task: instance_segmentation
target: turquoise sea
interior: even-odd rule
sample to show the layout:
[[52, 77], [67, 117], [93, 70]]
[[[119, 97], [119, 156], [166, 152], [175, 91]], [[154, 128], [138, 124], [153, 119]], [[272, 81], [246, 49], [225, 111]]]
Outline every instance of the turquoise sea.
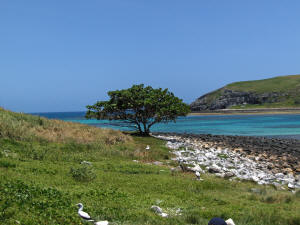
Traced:
[[[258, 136], [277, 136], [297, 138], [297, 140], [300, 136], [300, 114], [293, 115], [289, 114], [279, 115], [212, 115], [179, 117], [176, 123], [160, 124], [154, 125], [151, 130], [154, 132], [172, 132], [185, 133], [206, 134], [229, 135]], [[84, 118], [84, 112], [59, 112], [55, 113], [35, 113], [33, 114], [53, 119], [59, 119], [67, 121], [77, 122], [94, 126], [125, 130], [131, 130], [127, 128], [120, 126], [120, 124], [114, 121], [100, 120], [88, 120]]]

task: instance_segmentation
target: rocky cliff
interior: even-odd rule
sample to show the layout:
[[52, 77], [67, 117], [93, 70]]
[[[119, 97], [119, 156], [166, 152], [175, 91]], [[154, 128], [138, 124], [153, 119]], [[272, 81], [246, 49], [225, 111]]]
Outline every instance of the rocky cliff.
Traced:
[[228, 89], [224, 89], [223, 91], [222, 89], [220, 95], [213, 98], [208, 94], [202, 96], [196, 100], [191, 104], [191, 110], [193, 111], [216, 110], [229, 108], [229, 107], [238, 105], [255, 104], [274, 103], [280, 101], [280, 97], [284, 97], [286, 95], [283, 93], [275, 93], [277, 92], [259, 94], [255, 93], [249, 92], [236, 91]]
[[293, 75], [291, 76], [284, 76], [278, 77], [262, 80], [254, 81], [238, 82], [227, 85], [224, 87], [213, 92], [204, 95], [195, 100], [190, 106], [192, 111], [197, 111], [214, 110], [225, 109], [229, 108], [233, 106], [238, 106], [242, 108], [251, 106], [255, 105], [260, 107], [265, 105], [269, 107], [300, 107], [300, 75]]

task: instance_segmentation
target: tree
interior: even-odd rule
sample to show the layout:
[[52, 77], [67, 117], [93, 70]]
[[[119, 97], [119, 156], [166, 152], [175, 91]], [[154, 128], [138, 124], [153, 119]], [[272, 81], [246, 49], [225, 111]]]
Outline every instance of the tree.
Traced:
[[141, 84], [139, 85], [133, 85], [131, 88], [127, 89], [113, 91], [109, 91], [108, 94], [110, 98], [108, 101], [98, 101], [96, 104], [87, 106], [86, 118], [106, 119], [113, 120], [119, 120], [125, 122], [127, 127], [128, 126], [134, 127], [141, 135], [149, 135], [151, 126], [157, 123], [161, 123], [176, 122], [176, 118], [179, 116], [186, 116], [190, 111], [190, 107], [172, 93], [166, 89], [155, 89], [150, 86], [145, 87]]

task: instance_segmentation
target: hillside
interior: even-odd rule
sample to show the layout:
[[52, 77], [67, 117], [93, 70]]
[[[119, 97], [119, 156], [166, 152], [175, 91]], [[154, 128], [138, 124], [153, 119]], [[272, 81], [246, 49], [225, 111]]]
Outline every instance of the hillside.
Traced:
[[[77, 214], [76, 204], [80, 202], [84, 204], [84, 210], [98, 220], [107, 220], [114, 224], [164, 225], [193, 224], [207, 224], [210, 218], [217, 216], [227, 218], [231, 217], [238, 225], [299, 225], [300, 191], [293, 194], [289, 191], [278, 189], [272, 186], [263, 186], [247, 181], [231, 181], [207, 174], [201, 175], [203, 181], [196, 181], [194, 173], [171, 170], [171, 168], [178, 167], [178, 163], [171, 160], [173, 156], [166, 146], [166, 142], [152, 137], [141, 137], [125, 134], [118, 131], [89, 127], [79, 124], [47, 119], [0, 109], [0, 224], [10, 225], [17, 224], [31, 225], [40, 224], [66, 224], [70, 225], [87, 224], [81, 220]], [[150, 210], [151, 205], [158, 205], [171, 216], [167, 218], [162, 218]], [[151, 145], [151, 150], [144, 150], [147, 145]]]
[[22, 141], [23, 140], [31, 141], [32, 140], [43, 140], [53, 142], [58, 142], [63, 143], [72, 142], [85, 144], [89, 144], [94, 143], [103, 144], [122, 143], [130, 140], [131, 138], [125, 135], [119, 131], [108, 129], [99, 129], [95, 127], [84, 125], [77, 123], [66, 122], [58, 120], [50, 120], [42, 117], [25, 114], [21, 113], [17, 113], [6, 110], [0, 107], [0, 138], [8, 138]]
[[245, 109], [250, 108], [279, 108], [300, 107], [300, 75], [291, 75], [287, 76], [280, 76], [268, 79], [238, 82], [229, 84], [217, 90], [204, 95], [195, 100], [191, 105], [192, 111], [216, 110], [220, 109], [237, 108]]

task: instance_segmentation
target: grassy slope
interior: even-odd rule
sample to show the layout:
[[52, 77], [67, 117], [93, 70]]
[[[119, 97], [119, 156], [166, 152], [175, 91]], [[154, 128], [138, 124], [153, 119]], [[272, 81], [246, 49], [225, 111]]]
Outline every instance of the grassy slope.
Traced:
[[[233, 182], [207, 175], [203, 177], [204, 181], [194, 181], [194, 174], [184, 173], [171, 173], [168, 165], [172, 165], [171, 156], [163, 141], [152, 138], [136, 137], [127, 137], [119, 132], [86, 127], [81, 125], [48, 120], [26, 115], [0, 110], [0, 224], [16, 224], [16, 220], [23, 224], [83, 224], [77, 214], [76, 203], [82, 202], [89, 213], [99, 219], [106, 219], [116, 224], [207, 224], [209, 218], [216, 216], [227, 218], [232, 217], [238, 225], [248, 224], [252, 225], [269, 224], [285, 224], [295, 225], [300, 224], [300, 191], [295, 196], [289, 192], [276, 190], [272, 187], [258, 186], [250, 182]], [[71, 168], [76, 169], [86, 167], [97, 177], [90, 181], [81, 181], [75, 180], [70, 172]], [[149, 208], [157, 203], [172, 215], [177, 208], [182, 208], [182, 215], [168, 218], [162, 218], [151, 212]], [[40, 129], [53, 130], [58, 122], [61, 126], [60, 135], [41, 135]], [[86, 136], [90, 138], [78, 141], [75, 137], [71, 138], [68, 134], [79, 128], [79, 136]], [[159, 160], [164, 162], [164, 166], [147, 165], [146, 162]], [[84, 160], [92, 162], [92, 166], [83, 166], [79, 164]], [[251, 193], [250, 188], [258, 188], [260, 193]], [[144, 149], [148, 143], [151, 147], [150, 152]], [[95, 139], [84, 132], [95, 133]], [[19, 132], [25, 126], [28, 132]], [[135, 163], [132, 159], [136, 159], [144, 163]], [[63, 130], [65, 125], [69, 132]], [[37, 122], [43, 119], [43, 123]]]
[[268, 79], [249, 81], [231, 83], [225, 87], [233, 90], [235, 90], [253, 92], [261, 93], [270, 92], [288, 92], [293, 91], [298, 88], [300, 87], [300, 75], [291, 75], [287, 76], [280, 76]]
[[271, 92], [275, 92], [286, 93], [287, 97], [281, 99], [281, 102], [275, 103], [268, 103], [260, 105], [256, 105], [236, 106], [231, 108], [262, 108], [293, 107], [299, 107], [300, 105], [300, 75], [290, 75], [288, 76], [280, 76], [268, 79], [238, 82], [233, 83], [226, 85], [226, 86], [211, 93], [208, 96], [211, 101], [218, 97], [222, 94], [222, 90], [229, 89], [237, 91], [250, 92], [254, 92], [259, 94]]

